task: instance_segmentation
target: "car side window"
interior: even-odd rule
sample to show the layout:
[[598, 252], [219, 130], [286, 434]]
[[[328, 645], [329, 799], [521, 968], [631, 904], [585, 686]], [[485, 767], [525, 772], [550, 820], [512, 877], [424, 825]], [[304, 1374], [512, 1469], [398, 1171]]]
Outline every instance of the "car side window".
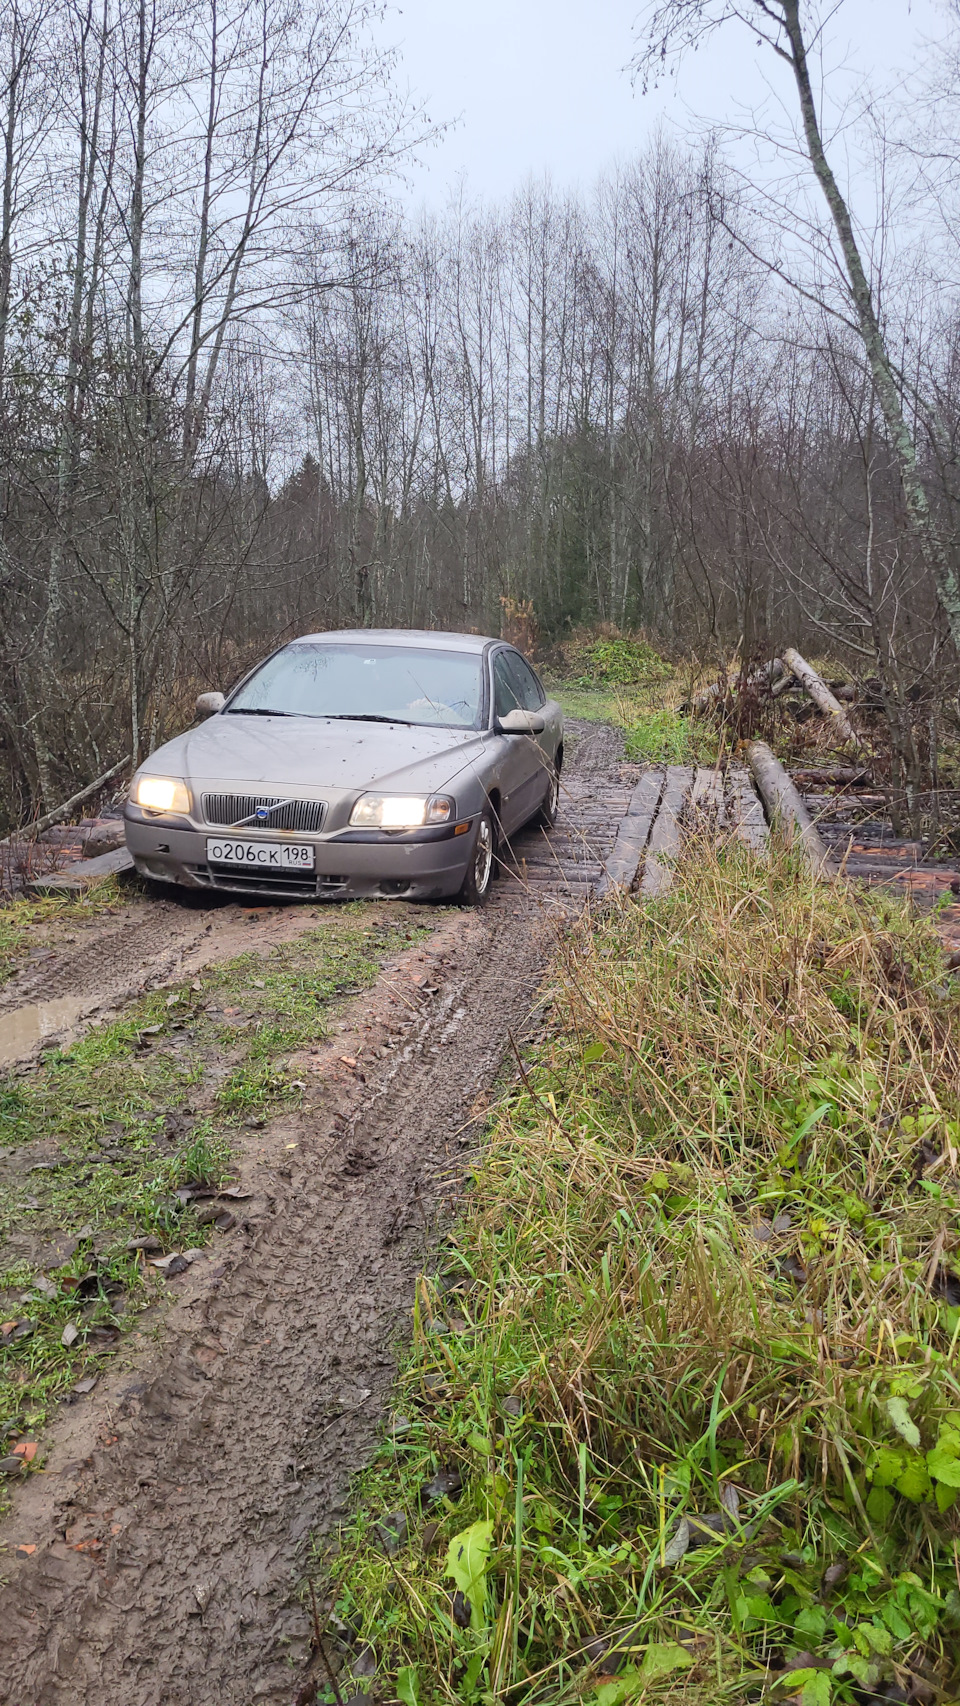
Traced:
[[519, 703], [526, 710], [535, 711], [540, 709], [545, 702], [545, 698], [535, 674], [522, 656], [516, 652], [508, 654], [511, 677], [520, 696]]
[[521, 698], [509, 667], [510, 655], [501, 651], [495, 655], [493, 667], [494, 679], [494, 708], [496, 717], [501, 718], [513, 710], [521, 707]]

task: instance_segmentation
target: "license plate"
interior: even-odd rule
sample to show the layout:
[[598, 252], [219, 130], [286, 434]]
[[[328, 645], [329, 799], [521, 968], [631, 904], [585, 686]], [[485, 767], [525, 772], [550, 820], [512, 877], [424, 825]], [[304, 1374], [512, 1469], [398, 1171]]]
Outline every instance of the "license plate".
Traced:
[[315, 849], [310, 845], [224, 838], [206, 840], [206, 857], [208, 862], [225, 863], [268, 869], [295, 869], [312, 871], [315, 867]]

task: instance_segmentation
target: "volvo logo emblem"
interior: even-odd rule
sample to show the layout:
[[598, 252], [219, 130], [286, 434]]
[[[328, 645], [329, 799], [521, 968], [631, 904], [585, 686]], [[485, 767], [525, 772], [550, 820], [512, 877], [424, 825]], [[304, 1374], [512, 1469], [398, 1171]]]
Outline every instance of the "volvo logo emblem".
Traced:
[[256, 817], [258, 821], [264, 822], [268, 820], [271, 814], [272, 808], [262, 805], [256, 808]]

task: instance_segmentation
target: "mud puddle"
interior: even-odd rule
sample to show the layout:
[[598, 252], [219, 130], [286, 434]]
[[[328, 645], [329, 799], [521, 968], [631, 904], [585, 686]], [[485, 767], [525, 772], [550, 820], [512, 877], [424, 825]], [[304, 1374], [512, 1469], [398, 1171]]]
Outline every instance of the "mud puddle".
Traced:
[[36, 1052], [38, 1048], [54, 1039], [67, 1040], [88, 1006], [84, 1001], [73, 997], [59, 997], [50, 1001], [28, 1004], [6, 1013], [0, 1013], [0, 1069], [5, 1068]]

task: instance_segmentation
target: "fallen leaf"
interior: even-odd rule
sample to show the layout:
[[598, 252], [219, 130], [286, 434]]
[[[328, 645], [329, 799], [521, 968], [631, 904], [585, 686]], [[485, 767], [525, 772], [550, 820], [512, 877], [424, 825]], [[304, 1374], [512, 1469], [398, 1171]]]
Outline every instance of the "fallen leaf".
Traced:
[[473, 1608], [470, 1600], [459, 1589], [453, 1594], [452, 1605], [452, 1611], [454, 1620], [461, 1629], [470, 1628], [473, 1614]]
[[22, 1441], [13, 1447], [13, 1455], [22, 1457], [24, 1461], [31, 1462], [36, 1455], [38, 1447], [36, 1442], [32, 1441]]
[[202, 986], [200, 979], [196, 978], [192, 980], [190, 987], [192, 990], [198, 992], [201, 990]]
[[396, 1557], [407, 1540], [408, 1532], [408, 1524], [406, 1516], [402, 1511], [396, 1511], [375, 1524], [385, 1553], [389, 1557]]
[[21, 1544], [16, 1547], [17, 1552], [22, 1553], [28, 1556], [33, 1555], [37, 1549], [36, 1544]]
[[0, 1473], [8, 1475], [21, 1472], [24, 1466], [21, 1458], [12, 1455], [0, 1458]]
[[456, 1498], [462, 1490], [463, 1482], [460, 1470], [456, 1468], [441, 1468], [433, 1478], [423, 1486], [421, 1496], [423, 1503], [434, 1504], [445, 1498]]
[[149, 1253], [162, 1250], [162, 1241], [154, 1235], [150, 1234], [137, 1238], [128, 1241], [126, 1247], [127, 1251], [141, 1251], [145, 1253]]
[[214, 1224], [215, 1228], [222, 1232], [229, 1231], [235, 1227], [237, 1223], [236, 1216], [226, 1209], [216, 1217]]
[[339, 1061], [352, 1069], [356, 1069], [358, 1063], [356, 1057], [343, 1056], [338, 1057]]
[[179, 1003], [181, 999], [181, 992], [177, 992], [167, 997], [165, 1004], [167, 1008], [171, 1008]]
[[739, 1514], [740, 1500], [736, 1486], [726, 1480], [720, 1488], [719, 1501], [732, 1518], [737, 1519]]
[[681, 1519], [669, 1541], [665, 1545], [662, 1557], [663, 1566], [672, 1567], [679, 1563], [686, 1553], [690, 1544], [690, 1525], [686, 1518]]
[[80, 1328], [75, 1322], [68, 1322], [63, 1331], [61, 1337], [61, 1345], [68, 1348], [79, 1338]]
[[790, 1254], [779, 1259], [777, 1265], [781, 1274], [791, 1279], [798, 1286], [805, 1285], [808, 1276], [806, 1268], [797, 1256]]
[[245, 1190], [238, 1186], [229, 1186], [221, 1189], [216, 1194], [221, 1198], [227, 1198], [233, 1200], [248, 1200], [253, 1193]]
[[92, 1391], [95, 1387], [99, 1377], [96, 1375], [85, 1377], [76, 1383], [72, 1390], [79, 1395], [85, 1395]]
[[356, 1677], [374, 1677], [378, 1664], [376, 1652], [371, 1645], [365, 1643], [351, 1660], [350, 1668]]
[[175, 1252], [162, 1258], [152, 1259], [150, 1264], [164, 1273], [168, 1277], [185, 1271], [190, 1266], [181, 1253]]

